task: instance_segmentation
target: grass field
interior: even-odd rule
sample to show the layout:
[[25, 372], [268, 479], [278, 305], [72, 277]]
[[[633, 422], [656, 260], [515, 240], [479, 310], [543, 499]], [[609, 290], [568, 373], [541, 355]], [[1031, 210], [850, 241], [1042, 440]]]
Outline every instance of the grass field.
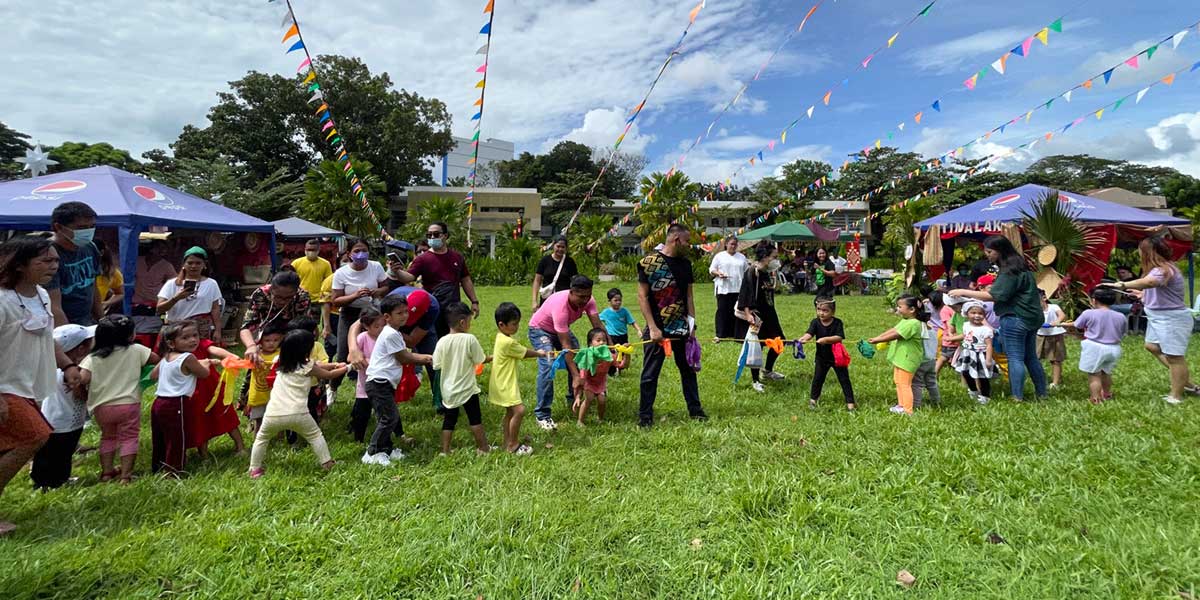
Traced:
[[[886, 412], [895, 397], [886, 360], [855, 357], [851, 369], [861, 411], [847, 414], [832, 375], [819, 410], [806, 408], [812, 363], [783, 356], [778, 369], [789, 377], [761, 395], [731, 383], [738, 348], [735, 344], [705, 345], [700, 388], [709, 423], [688, 421], [674, 368], [664, 369], [657, 409], [661, 420], [649, 432], [635, 428], [637, 376], [610, 381], [609, 423], [577, 430], [558, 403], [559, 433], [547, 434], [525, 420], [534, 456], [475, 456], [461, 426], [452, 456], [437, 458], [435, 417], [426, 387], [401, 413], [408, 433], [419, 440], [407, 461], [388, 470], [359, 464], [363, 448], [347, 436], [349, 385], [323, 425], [339, 465], [327, 475], [318, 469], [311, 452], [273, 445], [264, 479], [250, 480], [227, 438], [215, 443], [216, 462], [190, 465], [194, 473], [182, 482], [145, 477], [128, 487], [98, 483], [94, 453], [75, 469], [81, 484], [43, 495], [30, 492], [27, 475], [19, 475], [2, 499], [3, 513], [22, 527], [0, 543], [0, 598], [272, 597], [277, 598], [779, 598], [813, 597], [1032, 598], [1189, 598], [1200, 593], [1200, 399], [1167, 407], [1165, 372], [1129, 337], [1116, 378], [1116, 399], [1098, 407], [1087, 404], [1086, 378], [1077, 372], [1078, 342], [1070, 341], [1065, 386], [1044, 403], [973, 405], [949, 372], [942, 375], [944, 406], [904, 418]], [[879, 333], [894, 322], [877, 297], [838, 299], [852, 341]], [[798, 338], [812, 316], [811, 296], [783, 296], [777, 301], [787, 335]], [[488, 288], [481, 291], [485, 312], [504, 299], [527, 303], [527, 288]], [[697, 302], [702, 332], [711, 332], [713, 300], [705, 285]], [[531, 360], [522, 370], [523, 395], [531, 409], [536, 368]], [[489, 351], [495, 328], [485, 314], [473, 330]], [[490, 439], [499, 440], [499, 410], [489, 406], [483, 412]], [[146, 419], [138, 470], [148, 471], [149, 425]], [[911, 590], [895, 583], [902, 568], [917, 578]]]

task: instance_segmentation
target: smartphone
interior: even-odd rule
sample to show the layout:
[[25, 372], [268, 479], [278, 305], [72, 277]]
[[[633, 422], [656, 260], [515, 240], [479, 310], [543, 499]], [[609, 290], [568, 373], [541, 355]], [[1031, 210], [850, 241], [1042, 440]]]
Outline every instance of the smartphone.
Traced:
[[395, 262], [400, 263], [402, 262], [400, 256], [394, 252], [390, 252], [386, 255], [388, 259]]
[[198, 281], [194, 280], [184, 280], [184, 289], [190, 292], [194, 292], [196, 289]]

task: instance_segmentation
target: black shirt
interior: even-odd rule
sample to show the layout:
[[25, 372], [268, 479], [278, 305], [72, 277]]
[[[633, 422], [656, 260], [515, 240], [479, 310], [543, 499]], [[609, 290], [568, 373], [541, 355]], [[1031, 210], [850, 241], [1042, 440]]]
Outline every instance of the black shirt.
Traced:
[[552, 255], [549, 254], [542, 257], [537, 266], [535, 273], [542, 275], [542, 288], [554, 281], [555, 285], [553, 291], [556, 292], [567, 290], [570, 288], [571, 279], [578, 274], [576, 264], [569, 255], [564, 258], [565, 262], [562, 266], [561, 272], [556, 282], [555, 276], [558, 272], [559, 262], [555, 260]]
[[666, 336], [675, 337], [688, 335], [688, 294], [693, 281], [691, 262], [684, 258], [668, 256], [660, 252], [655, 252], [642, 258], [638, 266], [638, 282], [649, 286], [650, 302], [653, 311], [652, 316], [655, 324]]
[[761, 271], [754, 266], [750, 266], [745, 273], [736, 306], [741, 309], [747, 309], [758, 311], [774, 307], [774, 300], [775, 290], [773, 274]]
[[[834, 317], [828, 326], [823, 325], [819, 318], [813, 318], [806, 333], [812, 336], [814, 340], [826, 337], [835, 336], [845, 338], [843, 323], [840, 319]], [[832, 362], [834, 358], [831, 344], [817, 344], [817, 358]]]

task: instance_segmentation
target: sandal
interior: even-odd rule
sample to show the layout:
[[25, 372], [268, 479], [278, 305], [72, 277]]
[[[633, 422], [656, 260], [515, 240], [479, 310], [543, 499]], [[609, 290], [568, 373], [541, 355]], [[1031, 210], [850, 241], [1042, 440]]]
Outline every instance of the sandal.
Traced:
[[856, 411], [857, 407], [855, 403], [848, 403], [847, 406], [847, 411], [851, 412]]
[[99, 479], [100, 482], [109, 482], [115, 479], [119, 476], [119, 471], [115, 470], [107, 472], [102, 472]]

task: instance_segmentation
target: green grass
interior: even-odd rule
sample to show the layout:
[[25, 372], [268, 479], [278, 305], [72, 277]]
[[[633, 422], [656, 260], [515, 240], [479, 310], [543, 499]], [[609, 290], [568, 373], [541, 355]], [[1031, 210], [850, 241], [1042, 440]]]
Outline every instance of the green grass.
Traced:
[[[1085, 378], [1075, 369], [1079, 343], [1070, 341], [1065, 389], [1044, 403], [972, 405], [950, 373], [942, 374], [944, 405], [903, 419], [885, 411], [894, 401], [890, 370], [885, 360], [855, 357], [851, 369], [861, 411], [847, 414], [832, 375], [818, 411], [805, 407], [812, 363], [782, 356], [779, 369], [790, 377], [761, 396], [730, 384], [738, 347], [705, 345], [700, 388], [709, 423], [688, 421], [673, 368], [664, 370], [657, 409], [662, 420], [649, 432], [636, 429], [637, 376], [610, 382], [610, 424], [546, 434], [527, 418], [524, 429], [537, 452], [531, 457], [474, 456], [464, 430], [451, 457], [435, 459], [438, 428], [426, 388], [401, 411], [408, 432], [419, 440], [409, 460], [388, 470], [358, 464], [363, 449], [344, 433], [349, 408], [347, 391], [324, 423], [338, 467], [321, 474], [310, 451], [292, 452], [281, 442], [273, 445], [264, 479], [251, 481], [225, 438], [215, 444], [216, 462], [199, 466], [182, 482], [145, 477], [129, 487], [98, 483], [94, 453], [75, 469], [82, 484], [44, 495], [32, 493], [25, 473], [11, 484], [0, 508], [22, 527], [0, 543], [0, 597], [9, 598], [287, 597], [292, 598], [793, 598], [797, 597], [1050, 598], [1176, 598], [1200, 588], [1199, 399], [1174, 408], [1164, 405], [1165, 373], [1131, 337], [1115, 377], [1117, 399], [1098, 407], [1088, 405]], [[851, 341], [875, 335], [893, 323], [878, 297], [838, 299]], [[811, 296], [785, 296], [778, 301], [786, 333], [798, 337], [812, 315]], [[504, 300], [528, 301], [525, 288], [482, 289], [485, 311]], [[697, 301], [703, 331], [711, 330], [712, 297], [704, 286]], [[523, 394], [531, 409], [536, 365], [523, 365]], [[488, 405], [483, 414], [490, 438], [498, 440], [499, 411]], [[495, 327], [484, 317], [473, 330], [489, 350]], [[894, 583], [901, 568], [918, 578], [909, 591]], [[142, 471], [149, 457], [149, 422], [144, 422]], [[561, 401], [554, 415], [568, 422]]]

